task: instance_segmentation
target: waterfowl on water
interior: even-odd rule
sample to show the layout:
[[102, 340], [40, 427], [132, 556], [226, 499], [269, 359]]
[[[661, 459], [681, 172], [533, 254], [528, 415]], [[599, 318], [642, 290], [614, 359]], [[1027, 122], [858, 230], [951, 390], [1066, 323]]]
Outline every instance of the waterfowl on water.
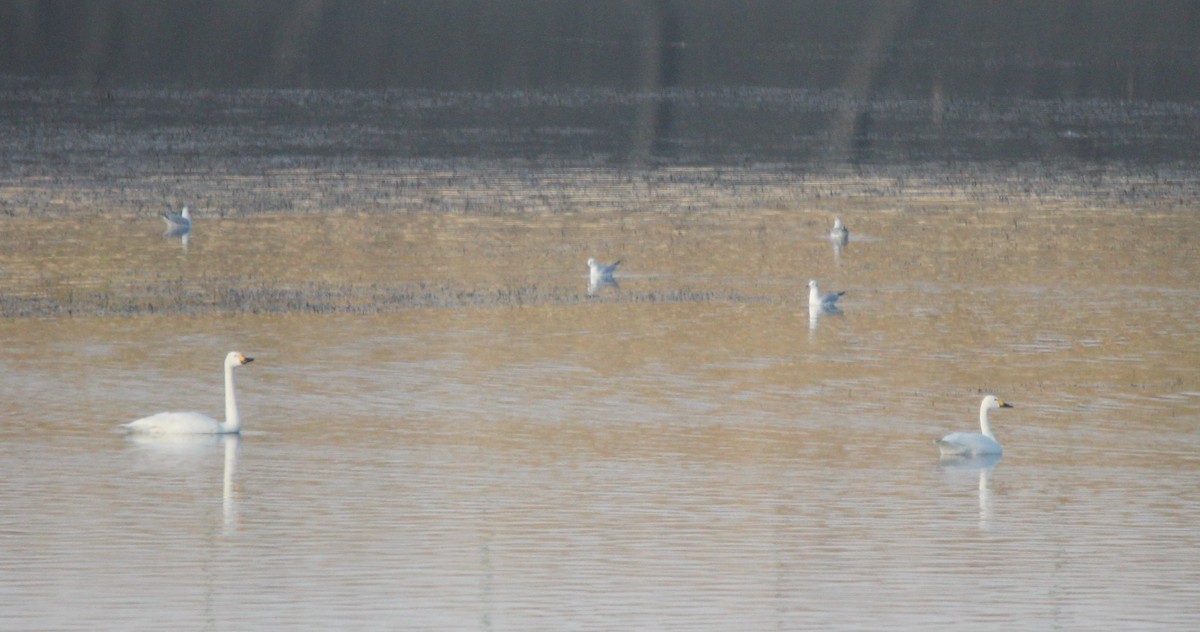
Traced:
[[191, 225], [190, 213], [188, 207], [184, 206], [180, 214], [170, 214], [166, 213], [162, 214], [162, 220], [166, 223], [169, 230], [185, 230], [190, 229]]
[[234, 369], [252, 362], [253, 358], [248, 357], [239, 352], [233, 351], [226, 356], [224, 364], [225, 392], [225, 421], [221, 422], [197, 412], [162, 412], [120, 426], [131, 433], [171, 435], [186, 434], [235, 434], [241, 431], [241, 423], [236, 400], [233, 373]]
[[814, 311], [818, 310], [831, 312], [839, 310], [836, 304], [845, 293], [844, 291], [833, 293], [821, 294], [818, 284], [816, 280], [810, 280], [808, 284], [809, 290], [809, 294], [808, 303], [810, 311]]
[[989, 410], [1003, 408], [1012, 408], [1014, 407], [993, 395], [987, 395], [982, 399], [979, 416], [981, 432], [977, 433], [958, 432], [949, 434], [935, 441], [942, 456], [965, 456], [998, 455], [1002, 454], [1002, 447], [992, 434], [989, 422]]
[[849, 233], [848, 229], [843, 224], [840, 218], [835, 218], [835, 221], [830, 233], [830, 239], [839, 245], [845, 245], [848, 243]]
[[587, 262], [589, 269], [589, 284], [596, 285], [606, 281], [612, 281], [614, 274], [621, 262], [620, 260], [610, 264], [605, 264], [597, 262], [595, 258], [589, 258]]

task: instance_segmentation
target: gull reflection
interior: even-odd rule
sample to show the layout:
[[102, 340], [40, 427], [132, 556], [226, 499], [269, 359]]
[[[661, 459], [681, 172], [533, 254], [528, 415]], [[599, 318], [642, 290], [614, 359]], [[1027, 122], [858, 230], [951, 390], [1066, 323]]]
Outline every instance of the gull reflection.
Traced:
[[820, 318], [827, 316], [842, 316], [843, 314], [840, 308], [833, 306], [822, 307], [809, 305], [809, 323], [810, 331], [815, 331], [819, 323]]
[[972, 474], [977, 473], [978, 481], [979, 530], [990, 530], [993, 517], [993, 504], [990, 489], [990, 483], [994, 469], [1000, 460], [1002, 455], [992, 454], [969, 457], [946, 456], [941, 459], [938, 465], [947, 472]]
[[164, 233], [164, 237], [169, 238], [179, 237], [180, 239], [182, 251], [187, 252], [190, 235], [190, 229], [173, 229], [169, 228]]
[[815, 332], [819, 324], [820, 318], [824, 312], [819, 307], [815, 307], [810, 305], [808, 310], [809, 316], [809, 328], [810, 334]]
[[619, 283], [614, 279], [610, 277], [608, 278], [594, 279], [590, 279], [587, 288], [587, 296], [596, 296], [602, 291], [610, 290], [614, 291], [619, 289]]

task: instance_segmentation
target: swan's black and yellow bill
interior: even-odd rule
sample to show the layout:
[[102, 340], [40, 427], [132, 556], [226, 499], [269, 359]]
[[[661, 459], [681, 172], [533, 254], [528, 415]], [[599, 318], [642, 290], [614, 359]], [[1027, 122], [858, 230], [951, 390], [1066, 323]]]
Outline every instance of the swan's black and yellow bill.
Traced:
[[1012, 405], [1002, 400], [999, 401], [999, 406], [1002, 408], [1014, 408]]
[[244, 365], [254, 361], [254, 357], [240, 356], [240, 364]]

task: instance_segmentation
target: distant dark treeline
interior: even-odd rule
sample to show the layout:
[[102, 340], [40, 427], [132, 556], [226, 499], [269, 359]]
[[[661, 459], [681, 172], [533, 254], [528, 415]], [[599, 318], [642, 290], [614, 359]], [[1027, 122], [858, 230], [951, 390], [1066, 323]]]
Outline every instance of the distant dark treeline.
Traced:
[[994, 96], [1190, 100], [1200, 97], [1200, 2], [1163, 0], [1033, 0], [1016, 2], [952, 0], [628, 0], [606, 1], [528, 0], [260, 0], [121, 0], [81, 2], [70, 0], [0, 0], [0, 74], [63, 82], [80, 87], [167, 85], [182, 87], [415, 88], [483, 90], [578, 86], [648, 89], [676, 86], [762, 86], [843, 88], [855, 94], [900, 93], [984, 98]]

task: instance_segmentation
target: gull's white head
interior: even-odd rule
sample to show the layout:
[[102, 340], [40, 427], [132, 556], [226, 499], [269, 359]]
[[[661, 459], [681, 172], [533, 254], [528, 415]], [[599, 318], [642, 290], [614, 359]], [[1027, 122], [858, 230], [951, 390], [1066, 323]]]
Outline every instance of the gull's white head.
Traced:
[[250, 363], [255, 359], [251, 357], [248, 357], [241, 353], [236, 351], [232, 351], [226, 355], [225, 366], [230, 367], [236, 367]]

